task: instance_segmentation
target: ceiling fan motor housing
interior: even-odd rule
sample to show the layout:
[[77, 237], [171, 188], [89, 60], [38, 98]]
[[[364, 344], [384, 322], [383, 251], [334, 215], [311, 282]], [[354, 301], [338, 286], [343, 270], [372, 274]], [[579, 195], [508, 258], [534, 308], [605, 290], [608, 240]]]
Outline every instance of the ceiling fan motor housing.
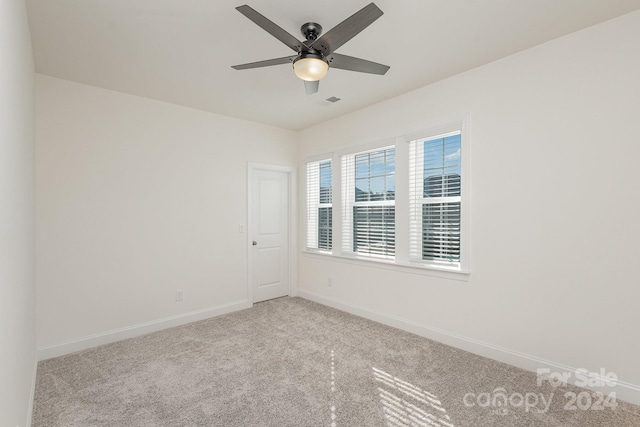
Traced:
[[[302, 25], [300, 29], [306, 40], [311, 43], [308, 43], [302, 47], [297, 58], [293, 59], [293, 66], [297, 76], [303, 80], [310, 81], [315, 81], [324, 77], [328, 69], [329, 62], [320, 51], [311, 47], [307, 47], [318, 38], [322, 32], [322, 25], [310, 22]], [[313, 62], [319, 60], [323, 62]], [[318, 65], [323, 63], [327, 65]]]
[[[308, 43], [302, 47], [297, 58], [293, 59], [293, 66], [297, 76], [303, 80], [308, 81], [316, 81], [321, 79], [325, 76], [328, 69], [329, 62], [320, 51], [311, 47], [306, 47], [312, 43]], [[311, 22], [303, 24], [300, 30], [308, 42], [313, 42], [319, 37], [322, 32], [322, 28], [320, 24]], [[317, 62], [318, 59], [323, 62]], [[318, 65], [323, 63], [327, 65]]]
[[310, 22], [302, 25], [300, 29], [302, 34], [304, 35], [306, 40], [310, 41], [314, 41], [321, 35], [322, 31], [322, 26], [319, 24]]

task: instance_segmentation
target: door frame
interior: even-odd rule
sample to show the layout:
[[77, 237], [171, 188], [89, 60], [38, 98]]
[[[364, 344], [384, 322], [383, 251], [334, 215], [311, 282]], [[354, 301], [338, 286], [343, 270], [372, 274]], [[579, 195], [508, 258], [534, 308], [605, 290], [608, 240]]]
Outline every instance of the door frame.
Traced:
[[252, 243], [254, 231], [253, 228], [253, 180], [255, 171], [268, 171], [283, 172], [287, 174], [288, 180], [288, 214], [289, 220], [287, 232], [288, 232], [288, 257], [289, 269], [288, 273], [289, 285], [288, 296], [297, 296], [297, 228], [296, 177], [295, 168], [288, 166], [248, 162], [247, 171], [247, 253], [247, 299], [249, 303], [253, 305], [253, 292], [254, 260]]

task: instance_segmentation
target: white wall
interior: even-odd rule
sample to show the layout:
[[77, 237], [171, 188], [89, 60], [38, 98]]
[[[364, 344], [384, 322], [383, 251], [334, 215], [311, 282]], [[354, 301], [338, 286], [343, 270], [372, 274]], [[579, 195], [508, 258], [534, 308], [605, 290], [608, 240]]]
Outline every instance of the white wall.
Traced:
[[30, 419], [31, 392], [34, 381], [36, 353], [35, 332], [35, 278], [34, 225], [34, 178], [33, 155], [34, 150], [33, 121], [33, 88], [34, 72], [29, 29], [24, 1], [2, 1], [0, 5], [0, 218], [0, 349], [0, 426], [26, 426]]
[[[297, 159], [297, 133], [44, 76], [36, 75], [36, 145], [38, 332], [38, 348], [44, 349], [62, 345], [58, 350], [43, 354], [49, 356], [99, 342], [90, 340], [76, 347], [63, 344], [93, 336], [206, 309], [247, 302], [247, 235], [239, 233], [239, 225], [246, 225], [247, 201], [247, 161], [295, 166]], [[184, 289], [184, 302], [175, 302], [176, 289]], [[122, 334], [115, 334], [105, 340], [121, 338]]]
[[[428, 124], [452, 115], [470, 113], [471, 175], [471, 274], [468, 283], [344, 263], [326, 257], [302, 255], [299, 264], [301, 294], [336, 305], [399, 320], [433, 331], [469, 338], [469, 348], [480, 348], [477, 341], [502, 348], [502, 359], [512, 361], [507, 352], [594, 371], [604, 368], [630, 384], [640, 384], [640, 367], [638, 257], [640, 250], [640, 127], [637, 120], [640, 113], [640, 12], [636, 12], [562, 38], [301, 132], [300, 163], [307, 156], [428, 128]], [[333, 286], [327, 288], [327, 278], [332, 276]]]

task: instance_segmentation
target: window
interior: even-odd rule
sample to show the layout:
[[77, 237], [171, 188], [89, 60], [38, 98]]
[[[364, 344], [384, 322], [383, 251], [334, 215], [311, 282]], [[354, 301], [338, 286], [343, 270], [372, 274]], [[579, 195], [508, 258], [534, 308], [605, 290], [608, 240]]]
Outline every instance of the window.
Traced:
[[313, 249], [332, 250], [332, 165], [331, 160], [322, 160], [324, 161], [311, 162], [307, 163], [306, 171], [307, 189], [307, 249]]
[[461, 198], [462, 156], [461, 131], [410, 141], [410, 239], [409, 255], [411, 260], [452, 267], [459, 269], [461, 258]]
[[[396, 137], [391, 140], [370, 143], [357, 147], [348, 146], [332, 154], [322, 155], [306, 160], [306, 227], [307, 251], [340, 257], [347, 263], [366, 264], [378, 261], [380, 267], [461, 280], [465, 280], [470, 268], [469, 249], [469, 147], [468, 116], [460, 116], [435, 124], [425, 131]], [[339, 174], [332, 175], [337, 167]]]
[[370, 151], [346, 155], [342, 157], [343, 211], [343, 252], [366, 256], [375, 256], [387, 258], [393, 258], [395, 254], [395, 147], [386, 147]]

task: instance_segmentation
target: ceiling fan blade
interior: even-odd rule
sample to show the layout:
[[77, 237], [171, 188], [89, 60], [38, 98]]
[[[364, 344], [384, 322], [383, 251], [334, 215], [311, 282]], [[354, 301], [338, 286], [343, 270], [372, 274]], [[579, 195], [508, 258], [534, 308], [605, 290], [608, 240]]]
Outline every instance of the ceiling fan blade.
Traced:
[[247, 5], [237, 6], [236, 9], [245, 16], [280, 41], [291, 48], [293, 50], [297, 52], [301, 49], [302, 43], [292, 35], [249, 6]]
[[334, 68], [365, 73], [384, 75], [390, 68], [389, 66], [366, 60], [336, 53], [332, 53], [327, 59], [330, 64], [330, 68]]
[[307, 96], [318, 92], [319, 85], [319, 81], [304, 81], [305, 88]]
[[288, 63], [292, 63], [297, 56], [292, 56], [272, 59], [237, 65], [232, 66], [233, 69], [240, 70], [256, 68], [285, 64]]
[[336, 50], [363, 30], [384, 14], [373, 2], [340, 23], [316, 40], [311, 46], [315, 49], [320, 50], [326, 56]]

